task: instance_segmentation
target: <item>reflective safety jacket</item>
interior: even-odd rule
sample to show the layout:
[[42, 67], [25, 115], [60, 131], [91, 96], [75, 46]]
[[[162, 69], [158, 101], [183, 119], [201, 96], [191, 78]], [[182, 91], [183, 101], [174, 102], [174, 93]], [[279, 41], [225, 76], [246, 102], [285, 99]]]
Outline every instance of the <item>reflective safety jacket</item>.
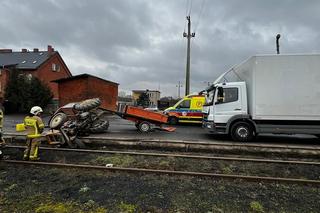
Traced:
[[4, 128], [3, 127], [3, 112], [0, 108], [0, 129]]
[[42, 120], [39, 116], [26, 116], [24, 120], [24, 124], [26, 128], [27, 132], [27, 138], [36, 138], [41, 137], [41, 134], [45, 126]]

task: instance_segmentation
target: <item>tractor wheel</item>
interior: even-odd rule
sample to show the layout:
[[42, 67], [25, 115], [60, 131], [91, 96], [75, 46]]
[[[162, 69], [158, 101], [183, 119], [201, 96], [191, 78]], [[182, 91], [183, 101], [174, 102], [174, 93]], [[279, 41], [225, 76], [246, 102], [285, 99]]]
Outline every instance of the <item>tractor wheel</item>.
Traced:
[[67, 119], [67, 115], [65, 113], [61, 113], [61, 112], [56, 114], [50, 119], [49, 124], [50, 128], [53, 129], [58, 129], [64, 124]]
[[168, 118], [168, 124], [173, 125], [179, 124], [178, 123], [178, 119], [179, 118], [175, 117], [172, 116]]
[[88, 99], [83, 101], [79, 103], [76, 103], [73, 107], [75, 110], [80, 111], [89, 111], [99, 106], [100, 106], [101, 102], [99, 98], [94, 98], [92, 99]]
[[145, 121], [142, 122], [138, 124], [140, 125], [138, 127], [139, 131], [145, 133], [150, 131], [151, 129], [151, 124], [149, 122]]
[[254, 131], [253, 127], [249, 123], [243, 122], [238, 122], [233, 125], [232, 124], [231, 131], [231, 136], [234, 141], [247, 142], [253, 140], [255, 132]]
[[89, 129], [91, 133], [102, 133], [106, 132], [109, 126], [109, 122], [108, 121], [100, 120], [96, 123]]

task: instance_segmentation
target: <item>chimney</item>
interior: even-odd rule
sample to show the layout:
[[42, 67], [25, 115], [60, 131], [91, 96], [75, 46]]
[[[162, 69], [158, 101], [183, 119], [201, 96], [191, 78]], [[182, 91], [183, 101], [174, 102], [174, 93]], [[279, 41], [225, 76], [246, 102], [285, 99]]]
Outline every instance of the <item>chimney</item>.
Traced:
[[50, 54], [54, 52], [54, 48], [50, 45], [48, 45], [48, 49], [47, 50], [49, 54], [50, 52]]
[[25, 52], [23, 53], [27, 52], [27, 49], [23, 48], [22, 50], [21, 48], [21, 52]]
[[34, 48], [33, 51], [34, 52], [39, 52], [39, 49], [38, 48]]
[[0, 49], [0, 53], [12, 53], [12, 49]]

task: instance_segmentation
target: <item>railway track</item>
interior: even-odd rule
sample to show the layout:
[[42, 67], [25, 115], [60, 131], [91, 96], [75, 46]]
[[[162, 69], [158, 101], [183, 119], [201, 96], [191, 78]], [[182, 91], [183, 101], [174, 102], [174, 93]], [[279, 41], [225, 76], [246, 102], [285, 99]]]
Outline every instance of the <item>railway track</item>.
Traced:
[[[141, 152], [119, 151], [98, 150], [90, 149], [79, 149], [61, 148], [41, 147], [41, 150], [59, 151], [72, 152], [84, 153], [107, 154], [115, 154], [132, 155], [136, 155], [154, 157], [174, 157], [194, 159], [205, 160], [213, 160], [236, 161], [248, 162], [263, 163], [271, 163], [286, 164], [290, 164], [311, 165], [320, 166], [320, 162], [310, 161], [285, 160], [264, 159], [262, 158], [254, 158], [232, 157], [210, 156], [202, 155], [180, 154], [158, 153]], [[27, 148], [25, 146], [9, 145], [8, 144], [7, 148], [12, 148], [23, 149]]]
[[[261, 181], [282, 182], [296, 184], [320, 184], [320, 180], [300, 178], [289, 178], [266, 176], [258, 176], [231, 174], [226, 174], [205, 172], [182, 171], [159, 169], [133, 168], [113, 167], [109, 167], [98, 165], [79, 164], [55, 162], [37, 162], [14, 160], [3, 160], [2, 162], [9, 164], [31, 165], [40, 166], [62, 167], [67, 168], [92, 169], [106, 171], [114, 171], [134, 173], [162, 174], [183, 176], [206, 177], [225, 179], [241, 179], [249, 181]], [[229, 157], [206, 156], [202, 155], [191, 155], [177, 154], [140, 152], [120, 151], [93, 150], [85, 149], [73, 149], [59, 148], [41, 147], [41, 150], [44, 150], [58, 152], [72, 152], [90, 154], [106, 154], [129, 155], [137, 156], [156, 157], [177, 158], [194, 159], [201, 160], [224, 161], [246, 162], [255, 163], [280, 164], [310, 166], [320, 166], [320, 162], [292, 160], [280, 160], [257, 158]], [[18, 149], [24, 149], [24, 146], [7, 146], [7, 148]]]
[[76, 164], [55, 163], [49, 162], [33, 162], [29, 161], [11, 160], [4, 160], [5, 163], [10, 164], [17, 164], [28, 165], [43, 166], [60, 167], [69, 168], [88, 169], [92, 169], [106, 171], [118, 171], [136, 173], [143, 173], [175, 175], [193, 176], [198, 177], [210, 177], [214, 178], [233, 179], [241, 179], [251, 181], [261, 181], [282, 182], [296, 184], [315, 184], [319, 185], [320, 181], [318, 180], [299, 179], [291, 178], [266, 177], [256, 176], [232, 175], [225, 174], [209, 173], [193, 172], [179, 171], [163, 170], [147, 169], [131, 168], [109, 167], [92, 165]]
[[[173, 140], [148, 139], [134, 138], [118, 138], [102, 136], [92, 136], [88, 137], [83, 137], [79, 139], [85, 144], [90, 144], [90, 146], [106, 146], [111, 148], [126, 147], [133, 149], [175, 150], [187, 152], [207, 152], [212, 153], [212, 152], [228, 154], [229, 153], [233, 154], [241, 152], [244, 153], [259, 154], [264, 153], [268, 154], [289, 155], [303, 155], [317, 158], [320, 154], [320, 145], [311, 144], [313, 145], [294, 144], [296, 145], [284, 144], [248, 143], [240, 143], [223, 141], [219, 142], [213, 141], [195, 141]], [[25, 138], [21, 134], [11, 133], [6, 135], [9, 143], [16, 144], [24, 143]]]

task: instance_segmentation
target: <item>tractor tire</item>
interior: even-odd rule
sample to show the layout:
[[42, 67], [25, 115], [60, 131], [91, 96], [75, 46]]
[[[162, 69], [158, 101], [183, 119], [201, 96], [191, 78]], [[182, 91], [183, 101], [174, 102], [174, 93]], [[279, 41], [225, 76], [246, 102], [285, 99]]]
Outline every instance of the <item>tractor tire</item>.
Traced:
[[89, 111], [100, 106], [101, 102], [99, 98], [95, 98], [91, 99], [88, 99], [83, 101], [79, 103], [76, 103], [73, 107], [75, 110], [80, 111]]
[[49, 123], [49, 127], [52, 129], [58, 129], [65, 123], [67, 119], [67, 115], [65, 113], [61, 113], [61, 112], [56, 114], [50, 119]]
[[90, 130], [90, 133], [102, 133], [106, 132], [109, 126], [109, 122], [107, 121], [101, 120], [99, 121], [92, 126], [89, 130]]
[[172, 117], [169, 117], [167, 122], [169, 123], [167, 124], [174, 125], [178, 124], [178, 118], [176, 117], [170, 116]]

